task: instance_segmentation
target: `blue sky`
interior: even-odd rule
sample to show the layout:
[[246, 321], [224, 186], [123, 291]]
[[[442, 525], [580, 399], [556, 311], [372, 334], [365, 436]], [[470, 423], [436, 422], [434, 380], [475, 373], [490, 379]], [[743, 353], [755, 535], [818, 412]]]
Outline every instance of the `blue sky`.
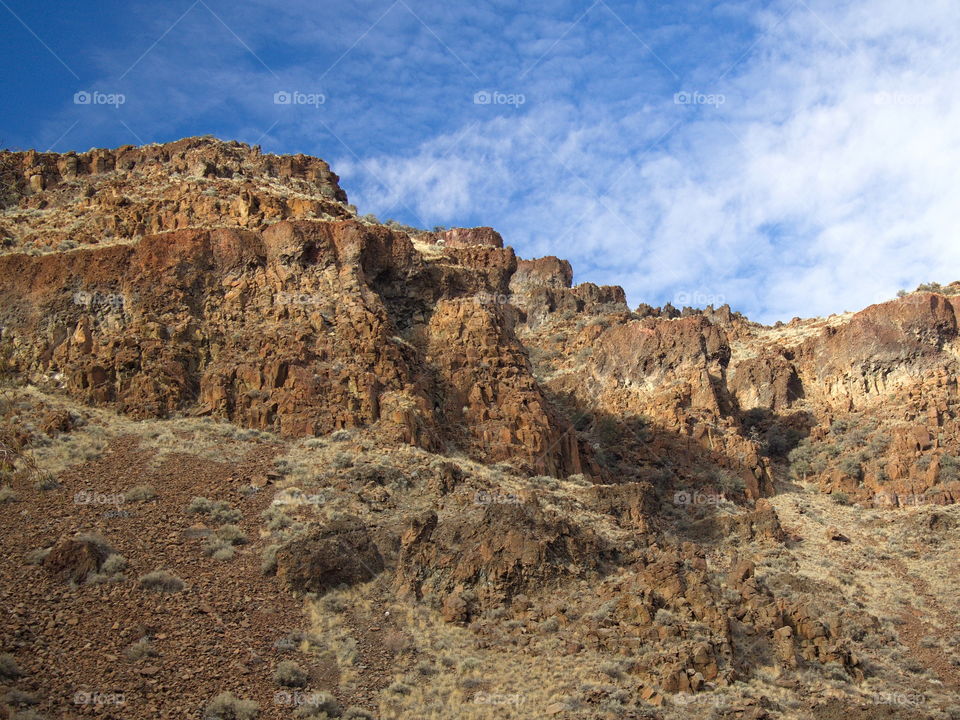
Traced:
[[0, 0], [4, 86], [0, 139], [7, 147], [62, 151], [166, 141], [200, 133], [261, 144], [266, 152], [306, 152], [328, 159], [358, 209], [418, 226], [492, 224], [524, 258], [552, 253], [572, 260], [577, 280], [624, 285], [631, 303], [728, 303], [762, 321], [859, 309], [926, 280], [960, 280], [960, 47], [960, 3], [938, 0], [908, 6], [891, 0], [636, 3], [617, 0], [455, 3], [421, 0], [371, 0], [347, 4], [286, 0], [59, 3], [56, 7], [27, 0]]

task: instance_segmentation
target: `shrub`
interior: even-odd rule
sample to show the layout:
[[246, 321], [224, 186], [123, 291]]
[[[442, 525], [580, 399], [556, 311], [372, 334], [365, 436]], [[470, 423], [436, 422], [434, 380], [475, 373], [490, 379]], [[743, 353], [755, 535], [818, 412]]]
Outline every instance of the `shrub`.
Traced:
[[275, 574], [277, 567], [277, 553], [281, 546], [276, 544], [272, 544], [264, 548], [261, 555], [261, 565], [260, 567], [262, 574], [269, 576]]
[[220, 539], [232, 545], [239, 545], [247, 543], [247, 538], [243, 531], [239, 526], [232, 524], [225, 524], [218, 528], [215, 535]]
[[375, 716], [366, 710], [355, 706], [352, 706], [347, 708], [347, 709], [342, 716], [343, 720], [375, 720]]
[[114, 553], [108, 556], [100, 569], [107, 575], [115, 575], [125, 570], [128, 564], [126, 558], [120, 554]]
[[140, 578], [140, 585], [146, 590], [154, 592], [172, 593], [181, 591], [184, 587], [184, 582], [179, 578], [164, 570], [159, 570], [146, 574]]
[[144, 637], [129, 646], [125, 652], [126, 656], [130, 659], [135, 661], [148, 657], [155, 657], [159, 655], [148, 638]]
[[227, 501], [219, 501], [214, 504], [210, 513], [211, 517], [215, 522], [222, 523], [234, 523], [239, 522], [242, 518], [242, 513], [236, 509]]
[[50, 473], [41, 473], [37, 478], [34, 485], [37, 490], [44, 491], [51, 491], [59, 488], [60, 484], [55, 476]]
[[38, 698], [32, 693], [16, 689], [12, 689], [4, 695], [4, 703], [17, 707], [24, 707], [38, 704]]
[[941, 465], [940, 469], [939, 478], [940, 482], [950, 482], [960, 480], [960, 460], [952, 455], [943, 455], [940, 460]]
[[206, 514], [210, 512], [213, 506], [213, 502], [204, 497], [194, 497], [191, 501], [186, 510], [187, 514]]
[[214, 697], [206, 707], [203, 716], [204, 720], [253, 720], [259, 716], [259, 705], [253, 701], [240, 699], [228, 691]]
[[326, 720], [326, 718], [337, 718], [341, 717], [342, 711], [335, 698], [329, 692], [319, 692], [310, 694], [309, 702], [302, 704], [293, 714], [293, 718], [300, 718], [307, 720], [314, 718]]
[[47, 548], [36, 549], [27, 553], [25, 560], [26, 564], [31, 565], [41, 565], [52, 550], [52, 546]]
[[292, 661], [281, 661], [277, 666], [273, 675], [273, 679], [278, 685], [287, 687], [302, 688], [308, 684], [309, 678], [308, 674], [296, 663]]
[[845, 474], [851, 477], [859, 480], [862, 476], [862, 466], [859, 457], [848, 455], [843, 457], [839, 464], [839, 469]]
[[17, 502], [19, 498], [16, 493], [10, 486], [5, 486], [0, 489], [0, 503], [8, 503]]
[[16, 713], [11, 716], [9, 720], [45, 720], [45, 717], [32, 710], [27, 709]]
[[236, 509], [227, 501], [212, 501], [204, 497], [194, 497], [185, 511], [189, 514], [209, 514], [215, 522], [226, 524], [239, 522], [242, 518], [242, 513]]
[[832, 493], [831, 497], [832, 501], [838, 505], [847, 506], [851, 505], [851, 501], [848, 494], [842, 492]]
[[0, 655], [0, 679], [7, 680], [14, 680], [23, 676], [24, 674], [18, 665], [14, 656], [9, 653], [4, 653]]
[[124, 499], [129, 502], [145, 502], [153, 499], [157, 496], [157, 492], [152, 486], [146, 485], [140, 485], [128, 490], [125, 494]]
[[210, 538], [204, 543], [203, 548], [204, 554], [218, 560], [229, 560], [234, 556], [235, 552], [233, 545], [224, 539], [215, 536]]

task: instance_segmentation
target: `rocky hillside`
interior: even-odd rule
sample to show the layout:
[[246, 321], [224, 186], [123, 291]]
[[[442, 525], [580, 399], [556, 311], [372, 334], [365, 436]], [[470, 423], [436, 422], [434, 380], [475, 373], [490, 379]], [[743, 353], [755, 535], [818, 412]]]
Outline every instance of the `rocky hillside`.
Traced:
[[1, 154], [0, 373], [0, 453], [4, 616], [0, 630], [0, 703], [9, 717], [196, 718], [378, 717], [960, 718], [956, 578], [933, 580], [920, 556], [932, 544], [942, 568], [959, 559], [958, 298], [953, 287], [917, 292], [854, 313], [765, 327], [728, 308], [627, 307], [622, 288], [573, 283], [571, 264], [555, 257], [521, 260], [491, 227], [425, 232], [358, 216], [326, 162], [306, 156], [272, 156], [240, 144], [195, 137], [164, 145], [73, 153]]

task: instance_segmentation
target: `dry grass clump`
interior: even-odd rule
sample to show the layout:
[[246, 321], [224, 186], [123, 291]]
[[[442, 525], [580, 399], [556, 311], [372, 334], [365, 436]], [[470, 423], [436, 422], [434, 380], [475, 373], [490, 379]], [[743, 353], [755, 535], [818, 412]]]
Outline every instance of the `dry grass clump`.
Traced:
[[309, 679], [308, 673], [300, 666], [296, 662], [290, 661], [281, 661], [277, 666], [273, 674], [274, 681], [280, 686], [296, 688], [302, 688], [307, 686]]
[[233, 693], [225, 692], [219, 694], [212, 699], [205, 708], [203, 716], [204, 720], [255, 720], [259, 714], [259, 705], [254, 701], [237, 698]]
[[179, 578], [165, 570], [157, 570], [149, 573], [141, 577], [139, 581], [142, 588], [149, 591], [164, 593], [173, 593], [181, 591], [184, 587], [184, 582]]
[[124, 498], [127, 502], [146, 502], [156, 498], [157, 492], [151, 485], [140, 485], [132, 488], [125, 493]]
[[23, 676], [24, 674], [18, 665], [14, 656], [9, 653], [4, 653], [0, 655], [0, 679], [7, 681], [14, 680]]
[[191, 501], [186, 510], [187, 514], [198, 514], [209, 515], [214, 522], [227, 524], [239, 522], [242, 518], [242, 514], [238, 509], [234, 508], [230, 502], [226, 501], [213, 501], [204, 497], [194, 497]]
[[160, 655], [147, 637], [143, 637], [129, 646], [126, 650], [125, 653], [128, 658], [135, 661], [149, 657], [156, 657]]

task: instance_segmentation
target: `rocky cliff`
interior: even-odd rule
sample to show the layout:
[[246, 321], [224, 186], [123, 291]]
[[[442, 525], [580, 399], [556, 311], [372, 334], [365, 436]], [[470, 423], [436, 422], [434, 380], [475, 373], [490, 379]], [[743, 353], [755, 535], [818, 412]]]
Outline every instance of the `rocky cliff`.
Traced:
[[[498, 668], [475, 686], [441, 690], [428, 667], [415, 682], [389, 679], [399, 668], [448, 646], [516, 667], [545, 656], [567, 668], [602, 667], [603, 678], [544, 700], [531, 717], [660, 717], [652, 707], [720, 713], [678, 699], [733, 692], [732, 718], [777, 717], [825, 672], [848, 693], [817, 695], [816, 708], [851, 702], [866, 682], [891, 683], [898, 658], [876, 654], [891, 635], [879, 618], [886, 597], [851, 582], [838, 589], [813, 569], [821, 556], [851, 560], [843, 569], [865, 583], [867, 568], [843, 551], [846, 542], [869, 544], [852, 509], [924, 506], [921, 533], [950, 549], [951, 517], [933, 509], [960, 500], [958, 302], [950, 290], [914, 293], [852, 313], [762, 327], [728, 308], [628, 307], [622, 288], [575, 283], [571, 263], [555, 257], [520, 259], [492, 227], [423, 231], [360, 217], [326, 163], [310, 156], [270, 156], [241, 144], [194, 137], [170, 144], [73, 153], [3, 153], [0, 271], [0, 369], [13, 395], [0, 397], [0, 506], [13, 512], [24, 497], [51, 504], [50, 516], [24, 509], [0, 545], [13, 554], [27, 541], [45, 550], [15, 577], [50, 618], [77, 618], [92, 592], [101, 592], [131, 617], [141, 598], [111, 566], [114, 541], [140, 566], [170, 556], [190, 582], [177, 612], [219, 620], [197, 625], [204, 642], [244, 646], [251, 614], [305, 595], [318, 648], [306, 686], [321, 685], [343, 701], [379, 704], [380, 717], [443, 717], [444, 698], [509, 681]], [[255, 668], [288, 652], [256, 634], [257, 650], [230, 681], [182, 647], [134, 674], [100, 658], [86, 661], [84, 678], [106, 674], [120, 685], [198, 662], [194, 680], [139, 681], [137, 717], [162, 716], [184, 681], [198, 699], [217, 684], [265, 697], [272, 687]], [[92, 495], [132, 484], [131, 472], [153, 483], [129, 515], [97, 515], [55, 500], [61, 488]], [[40, 668], [54, 662], [56, 638], [33, 650], [29, 604], [19, 603], [15, 628], [0, 637]], [[921, 621], [906, 615], [903, 644], [927, 658], [941, 687], [957, 688], [955, 672], [921, 642]], [[895, 559], [887, 569], [946, 618], [950, 608]], [[173, 634], [158, 602], [141, 634], [159, 641]], [[796, 696], [764, 704], [740, 692], [751, 681]], [[265, 577], [250, 580], [248, 542], [262, 552]], [[69, 635], [60, 653], [81, 653], [82, 638]], [[791, 504], [799, 488], [808, 493], [810, 512]], [[259, 616], [258, 633], [275, 630], [277, 619]], [[73, 438], [96, 438], [96, 449], [78, 450]], [[198, 563], [188, 543], [202, 539], [205, 559]], [[249, 602], [258, 606], [230, 616], [226, 608]], [[865, 594], [834, 600], [824, 590]], [[240, 552], [236, 567], [214, 566]], [[254, 586], [258, 601], [237, 600]]]

